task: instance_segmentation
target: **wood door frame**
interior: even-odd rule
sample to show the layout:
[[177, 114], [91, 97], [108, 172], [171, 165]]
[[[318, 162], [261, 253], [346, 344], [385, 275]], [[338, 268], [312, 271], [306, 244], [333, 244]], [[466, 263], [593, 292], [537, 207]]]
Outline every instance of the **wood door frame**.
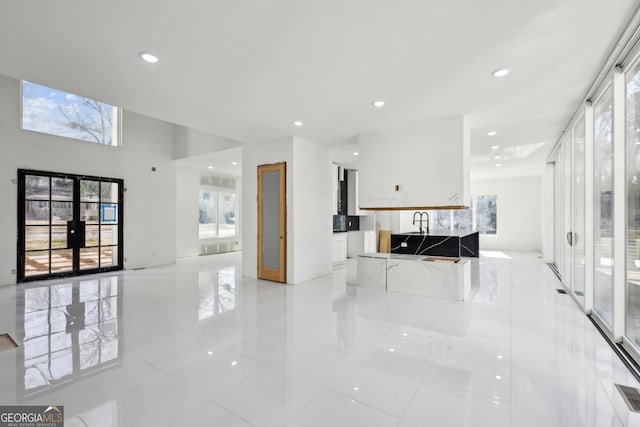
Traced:
[[[286, 283], [287, 277], [287, 230], [286, 189], [286, 162], [271, 164], [257, 166], [257, 198], [258, 212], [257, 216], [258, 228], [258, 234], [257, 247], [258, 251], [257, 278], [262, 279]], [[263, 255], [262, 251], [263, 239], [263, 229], [262, 225], [263, 207], [262, 174], [265, 172], [273, 172], [276, 171], [280, 172], [280, 183], [279, 188], [280, 194], [280, 198], [279, 202], [280, 210], [280, 266], [279, 270], [269, 269], [263, 268]]]

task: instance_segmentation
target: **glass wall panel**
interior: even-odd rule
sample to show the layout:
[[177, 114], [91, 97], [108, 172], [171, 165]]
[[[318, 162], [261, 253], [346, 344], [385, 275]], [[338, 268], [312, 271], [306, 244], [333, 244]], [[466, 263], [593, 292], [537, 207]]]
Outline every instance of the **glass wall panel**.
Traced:
[[585, 277], [585, 224], [584, 220], [585, 204], [585, 122], [583, 116], [574, 127], [573, 138], [573, 159], [572, 192], [573, 196], [572, 211], [573, 209], [572, 228], [573, 264], [572, 289], [577, 298], [584, 303]]
[[594, 310], [607, 327], [611, 328], [612, 323], [613, 291], [613, 240], [614, 236], [613, 219], [613, 166], [612, 95], [612, 90], [610, 86], [594, 106]]
[[626, 310], [625, 335], [634, 345], [640, 347], [640, 181], [640, 60], [631, 68], [626, 77], [626, 121], [627, 171], [627, 214], [626, 287]]

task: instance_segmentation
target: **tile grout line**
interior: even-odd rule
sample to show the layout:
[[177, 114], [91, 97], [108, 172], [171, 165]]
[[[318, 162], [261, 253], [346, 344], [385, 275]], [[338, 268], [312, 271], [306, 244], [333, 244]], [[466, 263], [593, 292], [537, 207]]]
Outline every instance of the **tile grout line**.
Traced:
[[235, 417], [236, 417], [252, 427], [256, 426], [255, 425], [247, 420], [239, 414], [237, 414], [213, 399], [212, 399], [208, 401], [210, 402], [209, 403], [214, 405], [220, 408], [224, 411]]
[[[386, 411], [371, 405], [356, 398], [347, 395], [338, 390], [326, 386], [325, 389], [349, 400], [353, 402], [356, 402], [370, 409], [388, 416], [399, 421], [402, 420], [397, 416], [392, 414]], [[418, 384], [418, 389], [420, 386]]]

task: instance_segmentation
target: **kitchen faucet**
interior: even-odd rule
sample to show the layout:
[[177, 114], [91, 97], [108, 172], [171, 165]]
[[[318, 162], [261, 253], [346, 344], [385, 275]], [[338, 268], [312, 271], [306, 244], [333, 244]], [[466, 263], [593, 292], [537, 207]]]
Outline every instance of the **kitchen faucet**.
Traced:
[[428, 236], [429, 232], [429, 216], [428, 212], [424, 211], [423, 212], [416, 211], [413, 215], [413, 225], [416, 225], [416, 216], [418, 216], [419, 228], [420, 235], [421, 234], [423, 234], [423, 226], [422, 228], [423, 215], [426, 215], [426, 233]]

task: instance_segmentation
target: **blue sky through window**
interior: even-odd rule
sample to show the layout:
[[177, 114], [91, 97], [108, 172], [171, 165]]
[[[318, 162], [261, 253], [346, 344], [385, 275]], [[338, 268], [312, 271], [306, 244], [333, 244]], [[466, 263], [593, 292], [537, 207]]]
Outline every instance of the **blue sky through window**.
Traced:
[[23, 80], [22, 95], [22, 129], [40, 132], [107, 145], [118, 145], [117, 108], [94, 100], [32, 83]]

